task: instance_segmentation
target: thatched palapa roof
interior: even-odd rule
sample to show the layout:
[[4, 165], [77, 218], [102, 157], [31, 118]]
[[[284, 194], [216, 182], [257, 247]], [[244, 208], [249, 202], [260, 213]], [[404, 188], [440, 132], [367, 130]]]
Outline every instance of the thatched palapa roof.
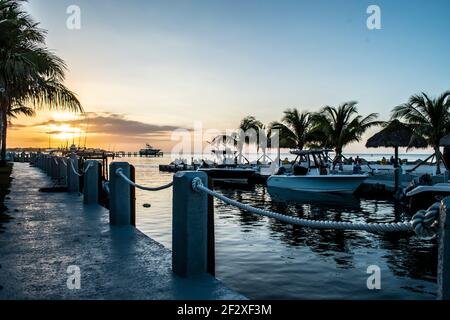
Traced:
[[414, 135], [412, 130], [398, 120], [393, 120], [382, 130], [367, 140], [366, 147], [370, 148], [387, 147], [398, 147], [421, 148], [426, 148], [428, 145], [425, 139], [416, 136], [413, 140], [412, 138]]

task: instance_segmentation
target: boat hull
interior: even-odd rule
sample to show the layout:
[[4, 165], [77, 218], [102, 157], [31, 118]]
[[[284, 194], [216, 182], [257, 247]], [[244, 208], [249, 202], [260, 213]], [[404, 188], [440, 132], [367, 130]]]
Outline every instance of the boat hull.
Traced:
[[309, 192], [332, 193], [349, 194], [353, 194], [367, 177], [367, 175], [324, 175], [322, 176], [272, 176], [268, 179], [267, 184], [269, 188], [278, 188], [298, 191]]
[[160, 152], [161, 151], [156, 149], [154, 150], [140, 150], [139, 154], [142, 156], [157, 156]]
[[244, 184], [248, 183], [249, 179], [255, 174], [255, 170], [234, 168], [233, 169], [225, 168], [201, 168], [197, 170], [207, 173], [210, 178], [215, 182], [233, 183]]
[[439, 183], [432, 186], [419, 186], [414, 189], [406, 194], [406, 197], [409, 202], [410, 211], [414, 212], [422, 209], [426, 209], [430, 206], [436, 202], [440, 201], [444, 198], [450, 196], [450, 184], [446, 183]]

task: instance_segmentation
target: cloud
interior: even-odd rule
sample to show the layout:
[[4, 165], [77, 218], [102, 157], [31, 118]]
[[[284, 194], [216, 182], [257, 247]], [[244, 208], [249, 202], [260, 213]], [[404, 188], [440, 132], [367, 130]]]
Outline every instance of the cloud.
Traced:
[[89, 134], [99, 134], [115, 136], [142, 137], [156, 135], [161, 135], [177, 129], [183, 129], [175, 126], [151, 124], [133, 120], [127, 119], [124, 115], [112, 113], [96, 113], [93, 112], [84, 114], [85, 117], [72, 120], [50, 120], [32, 125], [34, 127], [54, 125], [68, 125], [72, 127], [77, 127], [82, 128], [83, 132], [86, 128]]
[[13, 123], [9, 125], [8, 128], [8, 129], [15, 130], [19, 130], [17, 129], [28, 127], [27, 125], [19, 124], [15, 124]]

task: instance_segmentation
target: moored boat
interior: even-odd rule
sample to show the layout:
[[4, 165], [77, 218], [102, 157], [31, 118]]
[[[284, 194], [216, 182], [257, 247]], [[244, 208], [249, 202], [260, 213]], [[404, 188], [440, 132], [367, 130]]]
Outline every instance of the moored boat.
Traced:
[[292, 153], [297, 155], [296, 163], [291, 174], [280, 170], [278, 175], [273, 175], [268, 179], [267, 184], [269, 188], [275, 188], [284, 189], [307, 192], [334, 193], [353, 194], [356, 190], [368, 176], [367, 174], [342, 174], [336, 173], [331, 170], [327, 155], [327, 150], [310, 150], [302, 151], [292, 151]]
[[242, 168], [236, 165], [217, 165], [219, 166], [208, 168], [200, 168], [197, 170], [207, 173], [209, 177], [210, 177], [216, 182], [232, 183], [243, 184], [247, 184], [250, 178], [255, 174], [256, 170], [251, 168]]
[[147, 144], [146, 143], [146, 148], [140, 150], [139, 152], [140, 156], [157, 156], [160, 152], [162, 150], [154, 148], [151, 145]]
[[409, 203], [410, 209], [414, 211], [421, 209], [425, 209], [437, 201], [439, 201], [444, 198], [450, 196], [450, 183], [439, 183], [432, 185], [420, 185], [416, 187], [410, 191], [406, 193], [406, 197]]

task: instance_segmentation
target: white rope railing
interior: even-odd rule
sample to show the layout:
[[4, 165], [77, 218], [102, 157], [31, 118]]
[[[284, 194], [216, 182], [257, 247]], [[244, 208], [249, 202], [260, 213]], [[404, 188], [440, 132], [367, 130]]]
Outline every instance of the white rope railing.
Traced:
[[74, 164], [71, 158], [69, 161], [71, 165], [72, 170], [74, 174], [80, 177], [84, 176], [89, 170], [92, 166], [92, 164], [90, 161], [84, 170], [80, 173], [75, 169]]
[[124, 174], [122, 169], [121, 168], [117, 169], [116, 172], [114, 172], [126, 182], [131, 185], [139, 189], [147, 191], [160, 191], [166, 189], [167, 189], [173, 186], [173, 182], [157, 187], [149, 187], [140, 185], [132, 181]]
[[351, 230], [356, 230], [372, 232], [397, 232], [414, 231], [420, 236], [427, 237], [431, 236], [434, 220], [431, 213], [426, 217], [421, 215], [413, 217], [412, 221], [393, 223], [358, 223], [331, 221], [311, 220], [295, 217], [285, 215], [275, 212], [253, 207], [228, 198], [223, 195], [204, 186], [202, 180], [199, 178], [194, 178], [192, 182], [193, 189], [198, 192], [204, 192], [211, 196], [216, 198], [229, 205], [231, 205], [254, 214], [276, 219], [291, 224], [311, 228], [328, 229]]

